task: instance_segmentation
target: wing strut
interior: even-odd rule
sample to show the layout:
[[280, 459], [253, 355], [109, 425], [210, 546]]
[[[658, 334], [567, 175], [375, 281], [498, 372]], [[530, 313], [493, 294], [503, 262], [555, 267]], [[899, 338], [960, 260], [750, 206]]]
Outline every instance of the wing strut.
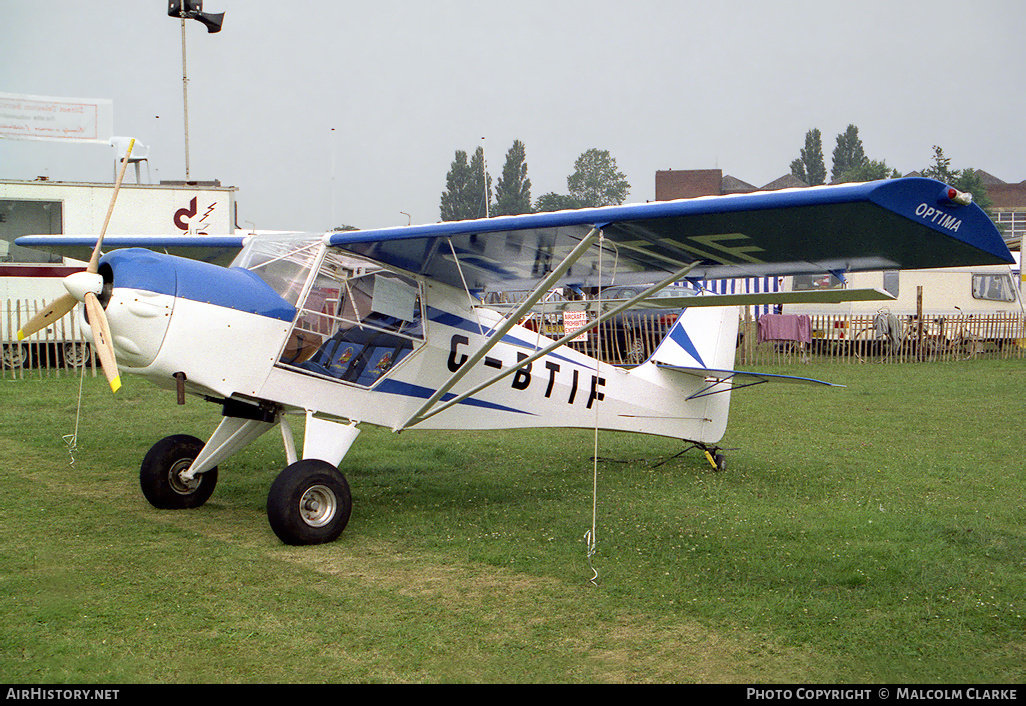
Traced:
[[422, 416], [480, 361], [502, 338], [544, 295], [594, 243], [598, 239], [599, 227], [593, 227], [589, 232], [545, 279], [540, 282], [531, 293], [521, 304], [492, 334], [476, 352], [404, 423], [397, 427], [396, 432], [422, 421], [432, 415]]
[[[590, 331], [613, 316], [633, 306], [640, 301], [673, 282], [678, 281], [702, 262], [696, 261], [678, 270], [634, 297], [598, 317], [585, 326], [561, 338], [469, 390], [449, 400], [432, 410], [430, 409], [455, 383], [456, 374], [426, 403], [404, 423], [396, 427], [393, 431], [401, 431], [424, 421], [490, 386], [530, 364], [583, 333]], [[460, 371], [467, 371], [471, 363], [482, 358], [485, 352], [495, 345], [504, 333], [510, 329], [512, 325], [505, 326], [492, 336], [479, 353], [462, 365]], [[514, 322], [519, 319], [521, 309], [529, 310], [533, 304], [528, 303], [526, 307], [522, 306], [508, 320]]]

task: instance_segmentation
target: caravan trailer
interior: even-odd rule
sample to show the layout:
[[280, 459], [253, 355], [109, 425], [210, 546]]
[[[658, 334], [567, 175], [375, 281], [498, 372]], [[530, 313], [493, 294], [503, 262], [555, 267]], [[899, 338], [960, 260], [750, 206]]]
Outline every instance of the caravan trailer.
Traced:
[[864, 301], [833, 304], [786, 304], [780, 313], [810, 317], [814, 349], [830, 353], [848, 353], [853, 344], [858, 344], [858, 350], [874, 351], [873, 347], [912, 350], [922, 358], [942, 354], [954, 357], [972, 357], [986, 348], [1023, 344], [1024, 309], [1019, 268], [1000, 265], [916, 270], [891, 270], [846, 274], [844, 283], [833, 274], [801, 275], [785, 278], [779, 283], [784, 291], [831, 289], [845, 287], [853, 289], [874, 288], [883, 290], [895, 298], [890, 301]]
[[846, 283], [842, 283], [834, 274], [800, 275], [784, 278], [781, 289], [787, 291], [834, 289], [845, 287], [853, 289], [879, 288], [896, 298], [892, 301], [879, 302], [865, 301], [823, 305], [799, 304], [785, 304], [784, 313], [803, 314], [844, 314], [851, 315], [885, 313], [932, 316], [961, 313], [968, 314], [1023, 313], [1019, 282], [1012, 267], [1005, 265], [946, 268], [916, 270], [893, 270], [851, 273], [845, 275]]

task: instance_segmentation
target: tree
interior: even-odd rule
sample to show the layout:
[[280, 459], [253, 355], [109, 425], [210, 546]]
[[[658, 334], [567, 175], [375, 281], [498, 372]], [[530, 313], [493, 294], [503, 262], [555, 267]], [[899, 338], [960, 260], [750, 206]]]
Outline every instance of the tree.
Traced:
[[592, 148], [581, 154], [574, 164], [575, 171], [566, 179], [570, 195], [583, 207], [593, 207], [622, 204], [626, 198], [630, 188], [624, 173], [617, 170], [616, 160], [610, 156], [609, 151]]
[[462, 220], [474, 217], [476, 211], [474, 198], [471, 194], [472, 178], [466, 152], [462, 150], [456, 150], [454, 159], [446, 178], [447, 185], [446, 190], [442, 192], [440, 203], [441, 220], [445, 221]]
[[890, 168], [883, 159], [879, 161], [867, 159], [860, 166], [854, 167], [844, 172], [834, 179], [836, 183], [859, 182], [871, 181], [892, 178], [897, 178], [901, 176], [900, 172], [896, 169]]
[[491, 215], [513, 215], [531, 212], [531, 183], [527, 176], [527, 170], [525, 146], [521, 141], [515, 140], [512, 146], [507, 153], [501, 176], [496, 183], [495, 192], [496, 203]]
[[468, 206], [472, 204], [471, 209], [472, 214], [469, 218], [483, 218], [490, 215], [491, 193], [491, 177], [486, 173], [483, 147], [479, 146], [472, 157], [469, 166], [470, 176], [469, 191], [467, 199]]
[[447, 176], [447, 189], [441, 194], [440, 207], [442, 221], [462, 220], [486, 217], [489, 213], [489, 208], [491, 201], [491, 177], [485, 173], [484, 154], [483, 147], [478, 147], [468, 164], [466, 151], [456, 150], [455, 156]]
[[861, 140], [858, 135], [858, 128], [853, 124], [849, 124], [845, 132], [837, 135], [835, 148], [832, 154], [833, 163], [831, 173], [831, 181], [836, 182], [840, 181], [843, 174], [863, 167], [868, 160], [865, 154]]
[[572, 196], [553, 192], [549, 192], [539, 197], [536, 202], [534, 208], [535, 212], [547, 212], [560, 210], [582, 208], [583, 206]]
[[974, 168], [969, 168], [954, 170], [950, 168], [951, 160], [945, 156], [941, 147], [934, 145], [934, 164], [920, 171], [923, 176], [935, 179], [964, 192], [971, 193], [973, 197], [973, 201], [983, 209], [989, 208], [992, 203], [985, 185]]
[[791, 174], [811, 186], [825, 183], [826, 171], [823, 155], [821, 133], [819, 129], [814, 128], [806, 133], [805, 146], [801, 151], [801, 157], [791, 162]]
[[535, 205], [535, 211], [550, 211], [622, 204], [626, 198], [630, 188], [625, 174], [617, 170], [616, 160], [610, 156], [609, 151], [592, 148], [581, 154], [574, 163], [575, 170], [567, 179], [569, 194], [564, 195], [550, 192], [540, 196]]

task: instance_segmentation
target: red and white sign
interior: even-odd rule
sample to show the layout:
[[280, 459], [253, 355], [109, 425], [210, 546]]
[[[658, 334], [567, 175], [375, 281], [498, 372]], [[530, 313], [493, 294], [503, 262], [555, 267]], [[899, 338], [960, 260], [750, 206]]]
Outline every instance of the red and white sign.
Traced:
[[[565, 311], [563, 315], [564, 334], [570, 334], [584, 327], [589, 323], [588, 314], [586, 311]], [[588, 333], [586, 332], [571, 340], [578, 341], [588, 341]]]
[[112, 100], [106, 99], [58, 98], [6, 93], [0, 93], [0, 138], [31, 140], [98, 143], [109, 144], [112, 137], [113, 111]]

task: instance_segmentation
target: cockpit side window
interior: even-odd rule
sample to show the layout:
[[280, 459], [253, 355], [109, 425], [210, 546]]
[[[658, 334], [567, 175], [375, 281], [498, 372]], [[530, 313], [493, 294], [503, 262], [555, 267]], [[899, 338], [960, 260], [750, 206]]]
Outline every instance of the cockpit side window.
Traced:
[[385, 270], [366, 271], [343, 262], [329, 251], [303, 302], [293, 330], [279, 360], [279, 364], [333, 380], [369, 387], [386, 376], [424, 341], [421, 293], [416, 281], [403, 275]]

